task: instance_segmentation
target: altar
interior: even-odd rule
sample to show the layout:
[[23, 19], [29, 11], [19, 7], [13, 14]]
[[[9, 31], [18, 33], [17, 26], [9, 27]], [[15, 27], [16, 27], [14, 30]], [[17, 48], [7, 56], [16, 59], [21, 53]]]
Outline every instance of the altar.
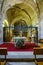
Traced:
[[26, 37], [14, 37], [14, 40], [21, 39], [26, 40]]

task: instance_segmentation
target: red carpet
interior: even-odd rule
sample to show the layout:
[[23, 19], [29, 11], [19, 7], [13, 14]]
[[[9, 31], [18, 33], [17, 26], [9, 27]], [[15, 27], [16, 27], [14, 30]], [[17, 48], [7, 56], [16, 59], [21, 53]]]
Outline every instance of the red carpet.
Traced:
[[29, 47], [25, 48], [25, 47], [18, 49], [20, 48], [15, 48], [13, 43], [4, 43], [0, 45], [0, 48], [4, 47], [5, 48], [6, 46], [8, 52], [9, 51], [33, 51], [34, 46], [30, 46], [32, 45], [31, 43]]

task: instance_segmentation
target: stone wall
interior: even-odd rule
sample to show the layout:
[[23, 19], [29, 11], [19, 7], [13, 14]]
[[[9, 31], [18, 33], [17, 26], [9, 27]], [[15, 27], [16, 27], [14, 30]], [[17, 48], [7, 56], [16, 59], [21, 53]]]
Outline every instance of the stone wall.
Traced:
[[2, 13], [0, 11], [0, 44], [2, 44], [3, 40], [3, 32], [2, 21]]

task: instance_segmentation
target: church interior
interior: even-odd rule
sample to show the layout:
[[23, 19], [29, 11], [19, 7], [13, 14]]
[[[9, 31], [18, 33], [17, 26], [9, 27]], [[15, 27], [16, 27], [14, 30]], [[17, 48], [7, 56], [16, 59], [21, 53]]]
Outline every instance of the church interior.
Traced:
[[0, 0], [0, 65], [43, 65], [43, 0]]

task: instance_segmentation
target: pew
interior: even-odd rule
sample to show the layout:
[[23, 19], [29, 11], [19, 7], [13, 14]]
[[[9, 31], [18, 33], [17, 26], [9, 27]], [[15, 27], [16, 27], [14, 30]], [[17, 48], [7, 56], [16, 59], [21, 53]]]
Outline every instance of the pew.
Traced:
[[6, 61], [7, 49], [8, 48], [0, 48], [0, 55], [4, 55], [5, 56], [4, 60], [3, 58], [0, 58], [0, 65], [5, 65]]
[[[37, 55], [43, 55], [43, 48], [40, 47], [38, 48], [38, 47], [37, 48], [34, 48], [35, 63], [36, 65], [43, 65], [43, 57], [40, 56], [39, 58], [37, 58]], [[41, 58], [40, 58], [41, 57]]]

